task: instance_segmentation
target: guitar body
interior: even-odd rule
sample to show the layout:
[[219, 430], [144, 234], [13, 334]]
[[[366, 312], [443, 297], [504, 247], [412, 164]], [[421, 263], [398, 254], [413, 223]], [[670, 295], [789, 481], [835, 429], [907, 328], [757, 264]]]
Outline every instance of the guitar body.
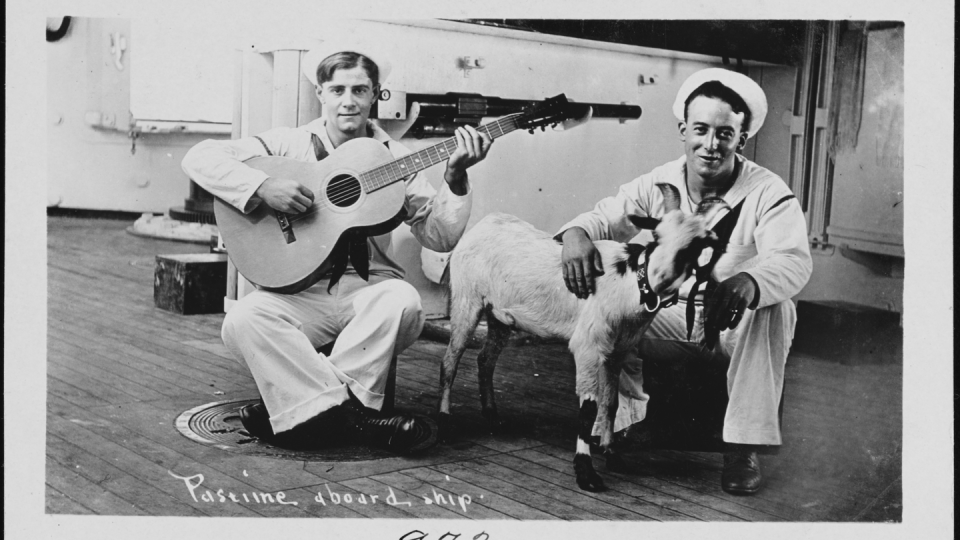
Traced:
[[[260, 287], [285, 293], [299, 292], [316, 283], [330, 267], [327, 259], [342, 234], [352, 228], [374, 226], [393, 219], [404, 206], [406, 185], [402, 180], [368, 193], [361, 189], [358, 178], [361, 173], [393, 160], [393, 155], [382, 143], [370, 138], [357, 138], [344, 143], [320, 162], [306, 162], [280, 157], [263, 157], [247, 160], [246, 164], [273, 177], [297, 180], [315, 194], [314, 207], [301, 214], [279, 214], [262, 202], [248, 215], [215, 197], [214, 208], [218, 227], [230, 258], [244, 277]], [[286, 233], [278, 218], [286, 217], [289, 227]]]

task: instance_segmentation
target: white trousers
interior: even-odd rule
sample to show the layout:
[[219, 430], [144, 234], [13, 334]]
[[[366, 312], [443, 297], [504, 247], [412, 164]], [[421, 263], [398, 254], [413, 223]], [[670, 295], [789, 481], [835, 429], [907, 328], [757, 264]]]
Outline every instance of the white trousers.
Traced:
[[737, 328], [722, 332], [718, 347], [711, 352], [701, 345], [703, 337], [703, 309], [698, 306], [691, 340], [687, 341], [686, 303], [682, 302], [659, 312], [641, 340], [637, 356], [627, 358], [620, 378], [619, 406], [614, 428], [618, 431], [644, 419], [650, 398], [642, 391], [642, 358], [668, 359], [687, 357], [706, 362], [720, 358], [730, 362], [727, 374], [728, 403], [723, 428], [723, 439], [728, 443], [778, 445], [782, 443], [778, 412], [783, 386], [784, 370], [796, 323], [796, 309], [790, 300], [756, 310], [747, 310]]
[[[257, 290], [244, 297], [230, 309], [224, 320], [222, 334], [224, 343], [234, 356], [249, 369], [271, 415], [270, 420], [275, 433], [285, 431], [348, 399], [347, 388], [367, 407], [378, 410], [382, 407], [391, 358], [415, 342], [423, 328], [424, 320], [419, 294], [413, 286], [401, 280], [370, 275], [369, 283], [354, 275], [344, 275], [328, 294], [328, 281], [324, 280], [298, 294], [286, 295]], [[336, 340], [330, 356], [318, 353], [316, 349]]]

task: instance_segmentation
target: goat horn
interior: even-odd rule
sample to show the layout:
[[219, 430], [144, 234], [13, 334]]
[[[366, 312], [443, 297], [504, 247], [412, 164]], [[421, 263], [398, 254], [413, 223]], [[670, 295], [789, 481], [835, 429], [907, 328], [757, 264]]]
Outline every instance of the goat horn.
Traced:
[[664, 199], [665, 213], [675, 210], [679, 210], [681, 201], [679, 191], [677, 187], [668, 183], [657, 183], [656, 185], [660, 190]]
[[710, 197], [702, 200], [699, 204], [697, 209], [697, 213], [703, 216], [706, 223], [710, 224], [718, 212], [723, 209], [731, 210], [728, 203], [719, 197]]

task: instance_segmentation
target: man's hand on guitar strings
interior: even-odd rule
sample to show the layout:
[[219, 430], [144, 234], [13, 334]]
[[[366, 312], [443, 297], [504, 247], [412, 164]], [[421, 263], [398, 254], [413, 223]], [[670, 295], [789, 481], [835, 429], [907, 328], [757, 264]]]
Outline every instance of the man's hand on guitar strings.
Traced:
[[457, 149], [449, 158], [444, 176], [445, 180], [455, 194], [463, 195], [467, 192], [466, 179], [466, 169], [478, 163], [484, 159], [493, 143], [493, 139], [486, 133], [481, 133], [470, 125], [458, 127], [454, 135], [457, 141]]
[[312, 206], [314, 199], [314, 195], [312, 191], [298, 182], [293, 180], [269, 177], [265, 180], [255, 192], [271, 209], [290, 214], [297, 214], [303, 212]]

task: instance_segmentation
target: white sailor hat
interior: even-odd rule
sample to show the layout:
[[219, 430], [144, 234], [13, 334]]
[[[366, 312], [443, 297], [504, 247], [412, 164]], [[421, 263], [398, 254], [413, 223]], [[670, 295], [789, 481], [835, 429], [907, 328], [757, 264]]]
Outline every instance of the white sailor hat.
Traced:
[[360, 54], [370, 59], [377, 65], [379, 72], [379, 84], [383, 83], [390, 74], [392, 66], [376, 48], [368, 44], [353, 40], [344, 41], [331, 39], [325, 41], [319, 46], [308, 51], [302, 59], [302, 71], [305, 77], [316, 86], [320, 86], [317, 79], [317, 69], [322, 61], [334, 54], [342, 52], [352, 52]]
[[743, 99], [751, 113], [751, 122], [750, 129], [747, 133], [748, 138], [756, 134], [762, 126], [767, 114], [768, 106], [764, 92], [758, 84], [745, 75], [732, 71], [720, 68], [707, 68], [694, 73], [682, 84], [678, 93], [672, 110], [679, 121], [684, 121], [685, 103], [688, 97], [703, 84], [712, 81], [717, 81], [731, 89]]

